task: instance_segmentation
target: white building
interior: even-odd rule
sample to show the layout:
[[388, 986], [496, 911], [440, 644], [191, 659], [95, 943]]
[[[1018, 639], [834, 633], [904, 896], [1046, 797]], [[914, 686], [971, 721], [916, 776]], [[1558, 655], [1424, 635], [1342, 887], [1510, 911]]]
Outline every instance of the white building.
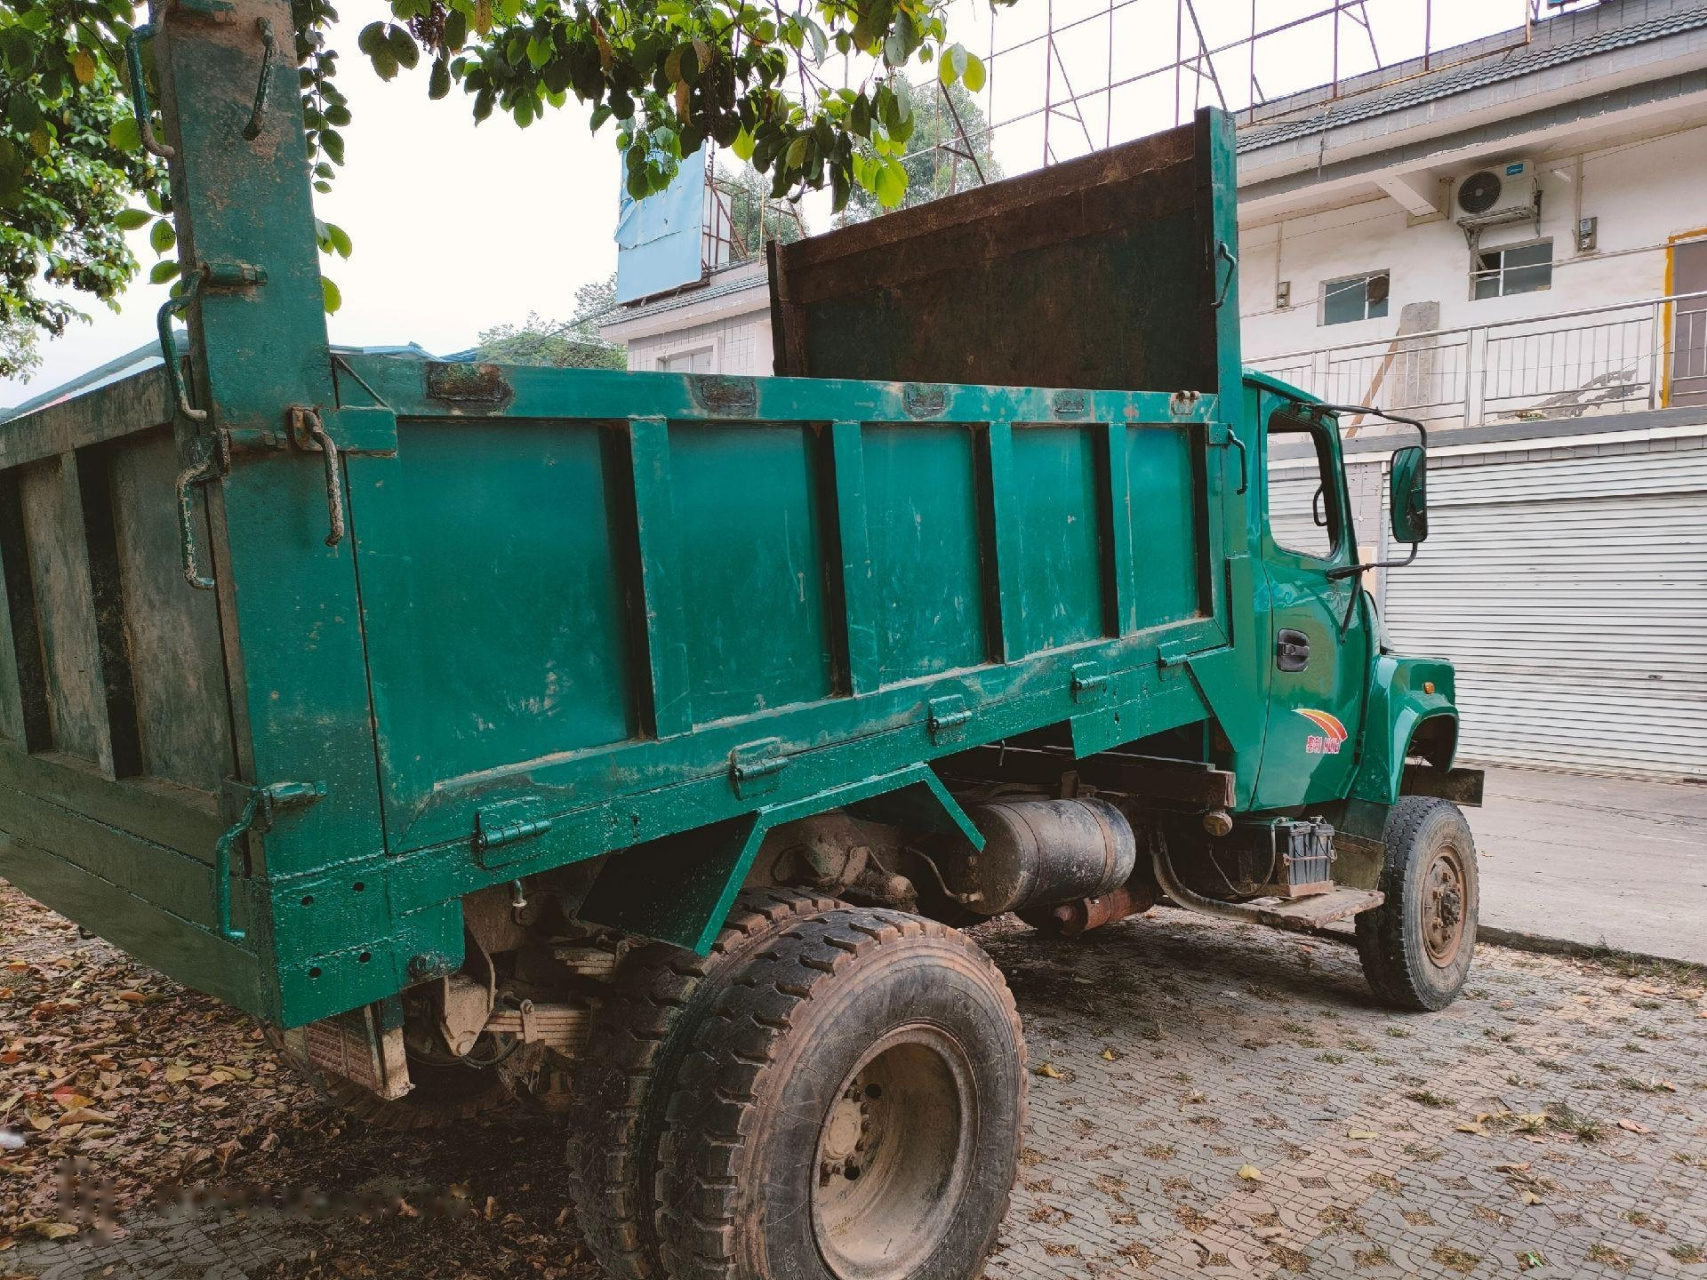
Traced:
[[[1460, 665], [1465, 753], [1482, 761], [1707, 778], [1707, 8], [1698, 0], [1607, 0], [1533, 25], [1242, 113], [1239, 146], [1241, 300], [1246, 361], [1337, 403], [1377, 404], [1431, 424], [1431, 536], [1414, 565], [1385, 573], [1377, 585], [1394, 648], [1449, 655]], [[760, 263], [714, 273], [703, 287], [624, 308], [603, 332], [628, 344], [630, 366], [758, 375], [772, 371], [768, 286]], [[1404, 432], [1355, 421], [1347, 439], [1359, 536], [1372, 556], [1384, 553], [1381, 503], [1387, 454]], [[1279, 459], [1275, 479], [1303, 512], [1316, 486], [1310, 459]]]

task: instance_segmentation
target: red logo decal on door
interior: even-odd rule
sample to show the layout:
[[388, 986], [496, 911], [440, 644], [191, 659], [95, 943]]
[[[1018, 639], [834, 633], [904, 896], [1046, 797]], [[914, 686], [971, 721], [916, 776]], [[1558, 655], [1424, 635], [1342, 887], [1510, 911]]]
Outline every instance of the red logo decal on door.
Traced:
[[1300, 708], [1295, 710], [1323, 732], [1307, 737], [1305, 746], [1306, 754], [1317, 755], [1337, 755], [1348, 734], [1346, 728], [1338, 718], [1324, 711]]

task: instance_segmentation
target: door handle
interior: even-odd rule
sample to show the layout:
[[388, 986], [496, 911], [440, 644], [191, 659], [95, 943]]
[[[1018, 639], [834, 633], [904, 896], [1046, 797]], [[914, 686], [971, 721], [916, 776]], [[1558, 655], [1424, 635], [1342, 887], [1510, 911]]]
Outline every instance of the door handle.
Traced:
[[1276, 647], [1276, 659], [1278, 670], [1285, 672], [1301, 672], [1307, 668], [1310, 654], [1309, 638], [1305, 633], [1292, 629], [1283, 629], [1278, 632]]

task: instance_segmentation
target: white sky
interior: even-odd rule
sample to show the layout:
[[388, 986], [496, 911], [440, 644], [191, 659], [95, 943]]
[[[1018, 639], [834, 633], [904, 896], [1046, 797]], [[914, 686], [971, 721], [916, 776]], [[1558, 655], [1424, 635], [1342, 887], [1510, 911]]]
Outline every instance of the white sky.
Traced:
[[[371, 16], [369, 4], [355, 5], [335, 38], [344, 52], [339, 77], [356, 119], [346, 133], [348, 162], [318, 212], [348, 230], [356, 249], [350, 261], [322, 262], [342, 291], [343, 307], [328, 320], [333, 341], [354, 344], [417, 343], [438, 354], [467, 348], [482, 328], [523, 321], [530, 310], [561, 319], [571, 314], [575, 289], [614, 270], [619, 166], [610, 125], [595, 138], [574, 103], [524, 131], [500, 117], [476, 128], [460, 90], [436, 104], [425, 97], [424, 69], [384, 85], [354, 48], [354, 34]], [[1174, 59], [1174, 0], [1131, 0], [1116, 16], [1112, 45], [1106, 18], [1087, 23], [1058, 42], [1067, 72], [1079, 93], [1115, 80]], [[43, 345], [43, 366], [28, 383], [0, 380], [0, 405], [14, 404], [152, 340], [154, 314], [167, 290], [138, 281], [125, 295], [119, 313], [74, 298], [92, 320]], [[1085, 124], [1055, 118], [1051, 140], [1058, 159], [1086, 150], [1086, 139], [1119, 141], [1172, 124], [1172, 73], [1116, 92], [1114, 127], [1109, 129], [1105, 99], [1085, 105]], [[1330, 27], [1322, 21], [1261, 43], [1256, 74], [1268, 98], [1327, 81], [1332, 73]], [[1042, 104], [1044, 66], [1042, 45], [997, 59], [985, 94], [988, 114], [998, 123]], [[1524, 0], [1434, 0], [1434, 48], [1522, 25]], [[1420, 52], [1422, 0], [1367, 0], [1384, 61]], [[1040, 122], [1035, 118], [998, 131], [996, 153], [1009, 175], [1038, 166], [1042, 154]], [[1211, 47], [1249, 32], [1251, 0], [1196, 0]], [[983, 56], [990, 46], [990, 15], [985, 0], [956, 0], [949, 21], [951, 36]], [[999, 48], [1043, 30], [1048, 0], [1020, 0], [996, 19]], [[1229, 106], [1245, 106], [1250, 63], [1241, 50], [1218, 59]], [[1328, 0], [1256, 0], [1262, 27], [1323, 7]], [[1342, 75], [1369, 69], [1368, 43], [1348, 27], [1341, 31]], [[1057, 29], [1076, 16], [1102, 12], [1110, 0], [1053, 0]], [[827, 201], [811, 201], [805, 213], [814, 229], [828, 223]], [[134, 238], [144, 274], [155, 256], [138, 235]]]

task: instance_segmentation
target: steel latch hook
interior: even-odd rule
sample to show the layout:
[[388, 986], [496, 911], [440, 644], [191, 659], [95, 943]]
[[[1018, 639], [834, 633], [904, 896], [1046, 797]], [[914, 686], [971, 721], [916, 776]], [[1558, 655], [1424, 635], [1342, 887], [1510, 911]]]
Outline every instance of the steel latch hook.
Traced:
[[157, 140], [153, 130], [151, 109], [147, 94], [146, 81], [141, 55], [141, 42], [157, 34], [157, 28], [151, 24], [143, 24], [133, 29], [125, 42], [125, 52], [129, 71], [132, 105], [141, 143], [149, 153], [167, 160], [175, 158], [176, 153], [174, 148]]
[[1225, 240], [1217, 240], [1215, 258], [1211, 261], [1225, 260], [1228, 265], [1227, 275], [1220, 287], [1219, 292], [1212, 307], [1217, 310], [1224, 304], [1236, 276], [1239, 260]]
[[289, 411], [289, 423], [292, 440], [301, 448], [323, 452], [325, 485], [329, 515], [329, 531], [324, 541], [329, 548], [338, 546], [345, 537], [347, 522], [341, 478], [340, 455], [337, 445], [326, 431], [320, 413], [312, 407], [293, 405]]
[[216, 585], [214, 579], [201, 571], [198, 560], [194, 528], [195, 512], [192, 496], [192, 489], [217, 479], [230, 470], [230, 436], [222, 430], [215, 432], [212, 438], [200, 437], [192, 443], [192, 463], [178, 474], [175, 484], [183, 574], [191, 587], [202, 590], [212, 590]]
[[307, 807], [326, 795], [325, 785], [318, 782], [307, 783], [285, 782], [262, 787], [244, 787], [245, 801], [237, 819], [219, 838], [216, 844], [214, 861], [216, 924], [221, 937], [230, 941], [244, 941], [247, 932], [235, 928], [232, 923], [231, 894], [232, 855], [238, 839], [252, 830], [265, 831], [270, 829], [275, 814], [279, 809]]
[[259, 81], [249, 120], [241, 132], [243, 139], [253, 141], [260, 135], [276, 66], [279, 60], [279, 47], [276, 37], [274, 25], [271, 19], [263, 17], [256, 21], [263, 45], [263, 55]]

